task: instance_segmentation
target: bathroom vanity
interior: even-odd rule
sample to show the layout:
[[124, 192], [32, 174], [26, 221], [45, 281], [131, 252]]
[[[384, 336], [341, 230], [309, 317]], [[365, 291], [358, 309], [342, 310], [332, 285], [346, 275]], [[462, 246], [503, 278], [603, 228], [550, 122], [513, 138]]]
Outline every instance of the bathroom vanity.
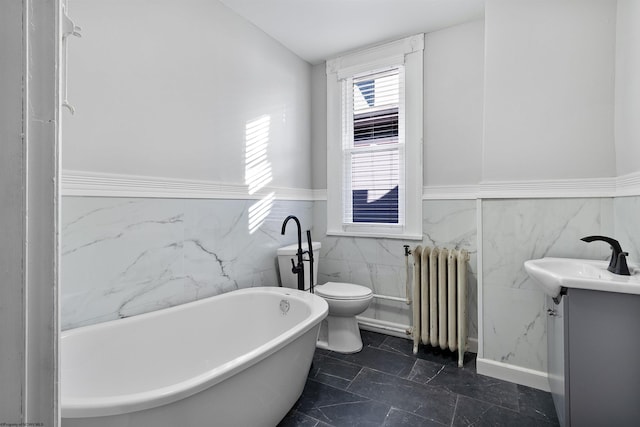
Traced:
[[562, 426], [586, 427], [613, 426], [640, 426], [640, 267], [631, 264], [625, 274], [620, 274], [619, 269], [608, 267], [606, 261], [561, 258], [543, 258], [525, 262], [525, 269], [547, 296], [548, 379], [559, 421]]
[[551, 297], [547, 298], [548, 373], [550, 387], [561, 426], [637, 426], [640, 422], [640, 295], [572, 288], [561, 299], [558, 305]]

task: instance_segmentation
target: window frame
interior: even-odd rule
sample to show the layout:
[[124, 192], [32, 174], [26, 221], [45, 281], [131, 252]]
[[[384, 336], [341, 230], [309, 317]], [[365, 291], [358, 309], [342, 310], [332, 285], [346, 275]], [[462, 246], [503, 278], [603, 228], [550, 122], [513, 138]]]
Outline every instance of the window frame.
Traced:
[[[422, 153], [423, 139], [423, 64], [424, 34], [419, 34], [393, 42], [349, 54], [327, 61], [326, 67], [327, 79], [327, 235], [338, 235], [364, 237], [398, 238], [412, 240], [422, 240], [422, 169], [423, 157]], [[343, 183], [345, 174], [342, 132], [343, 108], [343, 83], [345, 79], [381, 69], [396, 66], [404, 66], [404, 112], [405, 116], [404, 143], [404, 196], [398, 208], [404, 210], [404, 224], [344, 223], [343, 216], [345, 207]]]

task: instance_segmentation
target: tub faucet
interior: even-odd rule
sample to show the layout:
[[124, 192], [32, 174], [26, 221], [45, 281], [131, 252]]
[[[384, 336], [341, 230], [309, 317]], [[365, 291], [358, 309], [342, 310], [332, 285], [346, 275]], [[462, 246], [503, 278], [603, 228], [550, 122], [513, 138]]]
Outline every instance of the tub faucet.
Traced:
[[314, 261], [313, 248], [311, 236], [311, 231], [307, 229], [306, 233], [308, 242], [308, 250], [307, 252], [309, 256], [309, 269], [310, 293], [314, 293]]
[[284, 235], [285, 233], [286, 226], [289, 220], [293, 219], [296, 222], [297, 228], [298, 248], [297, 253], [297, 266], [292, 258], [291, 260], [292, 266], [292, 273], [297, 274], [298, 284], [298, 289], [304, 291], [305, 287], [304, 280], [304, 267], [303, 260], [302, 241], [301, 228], [300, 223], [297, 217], [292, 215], [288, 215], [285, 219], [282, 225], [281, 234]]
[[626, 256], [628, 256], [628, 252], [623, 251], [619, 242], [612, 238], [604, 236], [595, 235], [593, 236], [587, 236], [581, 239], [581, 240], [586, 242], [603, 241], [607, 243], [611, 246], [612, 252], [611, 259], [607, 270], [615, 274], [624, 275], [630, 275], [630, 274], [626, 260]]

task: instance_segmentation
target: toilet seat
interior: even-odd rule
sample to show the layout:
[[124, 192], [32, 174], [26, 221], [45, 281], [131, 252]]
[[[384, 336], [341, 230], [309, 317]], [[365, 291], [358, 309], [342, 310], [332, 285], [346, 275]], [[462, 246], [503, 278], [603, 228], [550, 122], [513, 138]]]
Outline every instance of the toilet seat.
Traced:
[[369, 288], [359, 285], [347, 283], [331, 282], [326, 283], [315, 287], [315, 293], [321, 297], [336, 300], [357, 300], [366, 299], [372, 296], [372, 292]]

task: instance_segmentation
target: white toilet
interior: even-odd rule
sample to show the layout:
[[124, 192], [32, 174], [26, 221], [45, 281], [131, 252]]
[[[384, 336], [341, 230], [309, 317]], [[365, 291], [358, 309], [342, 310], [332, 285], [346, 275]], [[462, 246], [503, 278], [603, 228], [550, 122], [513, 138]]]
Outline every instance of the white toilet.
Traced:
[[[365, 311], [373, 300], [373, 293], [369, 288], [362, 286], [348, 283], [332, 282], [316, 286], [317, 280], [317, 272], [321, 242], [312, 242], [314, 255], [314, 293], [326, 300], [329, 307], [329, 314], [322, 324], [317, 343], [317, 347], [341, 353], [354, 353], [360, 351], [363, 347], [357, 321], [355, 316]], [[297, 289], [297, 276], [291, 272], [291, 258], [296, 261], [298, 245], [294, 244], [278, 249], [277, 253], [282, 286]], [[310, 282], [309, 271], [309, 261], [305, 261], [305, 290], [309, 289]], [[303, 251], [307, 251], [308, 247], [306, 243], [302, 246]], [[304, 259], [308, 259], [307, 254]]]

